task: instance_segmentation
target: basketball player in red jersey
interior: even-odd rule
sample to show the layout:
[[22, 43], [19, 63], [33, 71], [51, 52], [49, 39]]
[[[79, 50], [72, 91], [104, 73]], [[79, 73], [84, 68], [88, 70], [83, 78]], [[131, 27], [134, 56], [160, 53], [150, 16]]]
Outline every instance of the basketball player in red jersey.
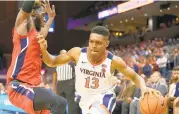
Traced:
[[[55, 94], [50, 90], [38, 86], [41, 81], [41, 65], [42, 63], [40, 55], [41, 53], [40, 47], [38, 43], [38, 38], [42, 35], [46, 37], [51, 24], [55, 16], [55, 9], [54, 4], [51, 9], [49, 1], [42, 2], [38, 1], [24, 1], [22, 7], [17, 16], [13, 33], [13, 45], [12, 61], [7, 73], [8, 95], [10, 102], [14, 105], [22, 109], [29, 114], [45, 113], [41, 110], [51, 110], [51, 114], [64, 114], [66, 106], [66, 100], [63, 98]], [[45, 24], [44, 17], [47, 12], [49, 19]]]
[[91, 31], [91, 33], [89, 39], [89, 46], [84, 48], [75, 47], [71, 49], [65, 54], [61, 54], [57, 56], [53, 56], [48, 53], [47, 48], [47, 43], [45, 39], [44, 38], [40, 38], [38, 42], [40, 43], [41, 51], [42, 51], [43, 61], [49, 66], [53, 67], [61, 65], [67, 63], [71, 61], [75, 61], [76, 63], [75, 74], [76, 72], [76, 81], [75, 85], [77, 93], [81, 96], [80, 103], [79, 102], [83, 114], [112, 114], [113, 110], [115, 106], [115, 97], [116, 97], [113, 91], [114, 83], [116, 83], [116, 81], [110, 79], [114, 79], [113, 74], [115, 70], [116, 70], [122, 73], [127, 77], [133, 81], [141, 90], [143, 97], [144, 93], [153, 92], [157, 95], [161, 94], [157, 92], [154, 92], [155, 90], [150, 89], [146, 87], [144, 80], [129, 67], [128, 67], [120, 57], [116, 56], [109, 52], [106, 48], [108, 47], [109, 43], [109, 38], [110, 34], [109, 30], [105, 27], [101, 26], [95, 26]]

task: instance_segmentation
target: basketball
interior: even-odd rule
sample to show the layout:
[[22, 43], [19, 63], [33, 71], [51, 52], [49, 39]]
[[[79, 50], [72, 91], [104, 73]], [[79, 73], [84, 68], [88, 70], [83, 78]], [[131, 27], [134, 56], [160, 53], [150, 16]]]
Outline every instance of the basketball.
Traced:
[[140, 110], [142, 114], [162, 114], [162, 113], [164, 109], [164, 97], [161, 95], [155, 96], [154, 93], [147, 93], [149, 94], [145, 94], [144, 98], [140, 100]]

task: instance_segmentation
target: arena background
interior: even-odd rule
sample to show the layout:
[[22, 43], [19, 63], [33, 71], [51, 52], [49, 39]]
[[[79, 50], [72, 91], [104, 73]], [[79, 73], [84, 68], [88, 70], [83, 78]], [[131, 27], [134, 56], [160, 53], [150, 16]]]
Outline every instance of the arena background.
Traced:
[[[179, 14], [178, 9], [179, 5], [179, 1], [168, 1], [146, 0], [143, 3], [138, 0], [134, 0], [137, 1], [133, 4], [127, 1], [95, 1], [51, 1], [51, 5], [54, 4], [56, 8], [56, 16], [54, 22], [54, 32], [49, 32], [47, 37], [48, 43], [48, 49], [50, 53], [54, 54], [58, 54], [61, 49], [69, 49], [72, 47], [80, 46], [78, 47], [86, 46], [89, 36], [91, 28], [97, 25], [103, 25], [109, 28], [111, 33], [111, 46], [115, 47], [116, 45], [133, 44], [145, 40], [156, 38], [170, 38], [179, 35], [179, 17], [178, 19]], [[11, 61], [12, 43], [12, 29], [14, 25], [16, 17], [22, 2], [18, 1], [0, 1], [0, 49], [0, 54], [3, 54], [4, 59], [1, 58], [0, 62], [3, 66], [0, 70], [0, 82], [5, 83], [6, 71]], [[169, 28], [168, 25], [170, 21], [171, 26]], [[128, 3], [127, 7], [123, 4]], [[122, 6], [122, 10], [118, 9]], [[174, 24], [171, 23], [174, 21]]]

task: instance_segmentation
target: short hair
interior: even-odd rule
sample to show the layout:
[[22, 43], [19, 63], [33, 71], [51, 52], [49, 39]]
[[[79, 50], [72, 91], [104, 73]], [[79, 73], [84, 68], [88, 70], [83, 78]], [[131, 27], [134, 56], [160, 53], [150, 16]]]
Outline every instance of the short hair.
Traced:
[[91, 33], [94, 33], [105, 36], [105, 37], [109, 38], [110, 34], [109, 29], [105, 28], [107, 27], [101, 26], [96, 26], [92, 28]]
[[40, 8], [42, 6], [38, 5], [34, 5], [33, 8], [33, 10], [36, 10]]
[[38, 2], [34, 3], [34, 4], [32, 9], [37, 10], [42, 7], [44, 7], [42, 3], [41, 2]]

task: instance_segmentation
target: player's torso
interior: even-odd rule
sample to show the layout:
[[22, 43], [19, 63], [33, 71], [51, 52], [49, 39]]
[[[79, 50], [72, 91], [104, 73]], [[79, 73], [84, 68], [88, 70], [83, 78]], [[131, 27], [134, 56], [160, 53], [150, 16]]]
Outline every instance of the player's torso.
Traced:
[[40, 47], [38, 43], [38, 40], [35, 38], [37, 33], [35, 29], [32, 29], [28, 34], [27, 36], [21, 36], [17, 34], [16, 30], [14, 30], [13, 41], [14, 46], [13, 49], [11, 65], [8, 71], [8, 80], [16, 79], [21, 81], [26, 82], [31, 84], [36, 85], [40, 83], [40, 79], [41, 63], [40, 51]]
[[106, 53], [106, 57], [102, 63], [98, 65], [93, 65], [88, 61], [87, 54], [87, 48], [82, 48], [82, 50], [80, 56], [78, 60], [78, 62], [75, 68], [76, 78], [76, 89], [78, 93], [78, 94], [82, 95], [83, 94], [93, 94], [100, 93], [108, 91], [108, 90], [114, 88], [112, 87], [114, 86], [109, 83], [108, 82], [109, 78], [112, 76], [111, 71], [111, 63], [113, 56], [110, 52], [108, 52]]

